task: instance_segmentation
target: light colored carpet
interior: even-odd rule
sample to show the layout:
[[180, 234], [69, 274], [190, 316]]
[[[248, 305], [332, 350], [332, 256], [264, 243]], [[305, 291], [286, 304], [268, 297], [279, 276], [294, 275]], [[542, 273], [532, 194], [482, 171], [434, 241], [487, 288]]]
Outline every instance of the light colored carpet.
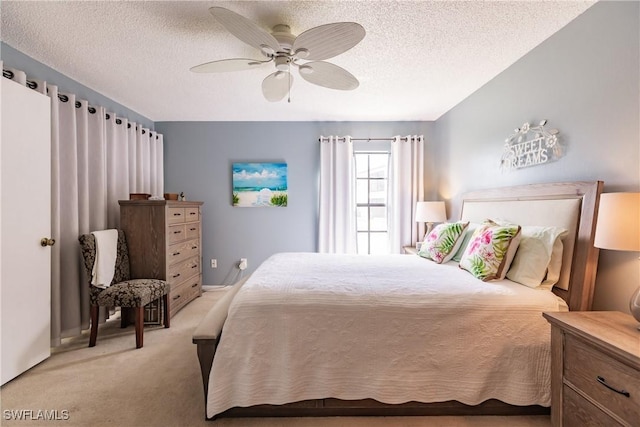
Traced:
[[[57, 349], [50, 358], [3, 386], [0, 391], [2, 413], [0, 420], [1, 426], [37, 426], [96, 427], [106, 426], [133, 427], [188, 427], [192, 426], [221, 427], [365, 427], [400, 426], [407, 427], [430, 426], [455, 427], [550, 427], [549, 416], [520, 416], [498, 417], [489, 416], [391, 417], [274, 418], [247, 418], [206, 421], [204, 417], [204, 402], [201, 378], [195, 347], [191, 341], [192, 332], [209, 309], [225, 290], [203, 292], [203, 297], [196, 299], [172, 318], [171, 328], [145, 327], [144, 348], [136, 350], [133, 328], [119, 329], [119, 320], [110, 321], [100, 327], [96, 347], [88, 348], [88, 335], [72, 339]], [[59, 420], [49, 421], [38, 418], [38, 411], [57, 411]], [[10, 417], [17, 411], [28, 415], [30, 410], [32, 419], [18, 421]]]

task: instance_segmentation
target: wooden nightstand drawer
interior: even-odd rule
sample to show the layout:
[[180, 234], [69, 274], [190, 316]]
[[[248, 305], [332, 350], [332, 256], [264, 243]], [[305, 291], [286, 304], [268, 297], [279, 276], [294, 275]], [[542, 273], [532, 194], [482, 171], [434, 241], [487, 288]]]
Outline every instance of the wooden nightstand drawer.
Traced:
[[[637, 371], [627, 366], [589, 345], [580, 339], [568, 334], [565, 338], [565, 359], [564, 364], [565, 370], [564, 379], [569, 383], [599, 404], [606, 408], [631, 425], [640, 424], [640, 379]], [[608, 387], [614, 388], [617, 392]]]
[[562, 422], [564, 426], [571, 427], [598, 426], [607, 427], [620, 426], [617, 422], [595, 406], [586, 401], [577, 393], [565, 384], [563, 393], [564, 397], [563, 402], [563, 418]]

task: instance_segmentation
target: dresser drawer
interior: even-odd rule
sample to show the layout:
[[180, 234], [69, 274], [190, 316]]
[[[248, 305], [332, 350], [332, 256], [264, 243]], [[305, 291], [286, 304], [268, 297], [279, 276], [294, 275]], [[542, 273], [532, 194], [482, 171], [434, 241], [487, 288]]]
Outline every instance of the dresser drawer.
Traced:
[[565, 384], [563, 392], [563, 396], [562, 425], [568, 427], [578, 427], [595, 426], [608, 427], [621, 426], [617, 422], [595, 406], [589, 402]]
[[179, 224], [177, 225], [172, 225], [167, 228], [167, 240], [169, 245], [185, 240], [186, 238], [186, 230], [185, 224]]
[[171, 208], [167, 208], [167, 224], [184, 223], [186, 215], [185, 208], [169, 207]]
[[195, 239], [199, 237], [200, 233], [200, 223], [196, 222], [194, 223], [189, 223], [185, 225], [186, 231], [186, 238], [189, 239]]
[[[640, 378], [637, 371], [602, 352], [568, 333], [565, 337], [564, 374], [565, 382], [569, 383], [593, 400], [597, 406], [606, 408], [618, 417], [631, 425], [637, 425], [640, 418]], [[628, 396], [610, 389], [603, 382], [617, 390], [625, 392]]]
[[172, 289], [171, 293], [170, 316], [172, 316], [187, 304], [195, 298], [200, 295], [201, 283], [200, 275], [193, 277], [175, 287], [175, 291]]
[[189, 279], [187, 282], [188, 291], [187, 296], [188, 294], [188, 300], [191, 300], [195, 298], [201, 294], [201, 275], [197, 275]]
[[177, 286], [171, 290], [170, 303], [170, 309], [169, 313], [171, 318], [172, 316], [189, 302], [188, 294], [189, 292], [189, 288], [186, 283]]
[[193, 252], [190, 248], [189, 242], [184, 242], [180, 243], [176, 243], [169, 246], [167, 254], [167, 265], [171, 266], [172, 265], [182, 261], [193, 256]]
[[188, 255], [185, 259], [188, 258], [192, 257], [196, 257], [200, 258], [200, 241], [199, 239], [195, 239], [187, 242], [185, 242], [185, 250]]
[[198, 207], [192, 207], [188, 208], [185, 208], [185, 221], [189, 222], [196, 221], [200, 221], [200, 217], [199, 213], [200, 211]]
[[173, 289], [178, 285], [193, 276], [200, 273], [200, 261], [199, 257], [194, 257], [169, 267], [167, 276], [167, 280], [171, 285]]
[[200, 244], [198, 239], [194, 239], [186, 242], [181, 242], [173, 244], [169, 248], [167, 254], [167, 265], [172, 266], [176, 264], [189, 258], [195, 257], [199, 258], [200, 252]]

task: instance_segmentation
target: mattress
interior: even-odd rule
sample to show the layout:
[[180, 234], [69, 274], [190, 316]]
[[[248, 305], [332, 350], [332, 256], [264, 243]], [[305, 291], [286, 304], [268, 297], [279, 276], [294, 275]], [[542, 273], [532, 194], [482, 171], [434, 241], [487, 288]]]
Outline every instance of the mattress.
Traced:
[[566, 303], [550, 291], [532, 289], [507, 280], [484, 283], [452, 263], [441, 265], [414, 255], [391, 255], [371, 256], [304, 253], [281, 253], [270, 257], [252, 274], [231, 303], [209, 378], [207, 416], [211, 417], [233, 407], [244, 407], [262, 404], [281, 404], [311, 399], [336, 398], [347, 400], [371, 398], [386, 403], [459, 401], [471, 406], [489, 399], [497, 399], [509, 404], [550, 406], [550, 327], [540, 314], [546, 311], [567, 311]]

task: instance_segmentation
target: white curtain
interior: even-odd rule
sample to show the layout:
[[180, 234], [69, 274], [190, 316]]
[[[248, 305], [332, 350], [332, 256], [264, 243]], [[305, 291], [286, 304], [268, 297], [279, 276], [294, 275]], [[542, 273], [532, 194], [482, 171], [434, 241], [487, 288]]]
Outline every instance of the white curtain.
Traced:
[[416, 242], [421, 240], [425, 232], [423, 223], [418, 224], [415, 220], [416, 203], [424, 199], [424, 137], [418, 136], [395, 137], [391, 144], [391, 164], [389, 176], [389, 197], [388, 212], [390, 248], [390, 253], [403, 253], [403, 246], [415, 246]]
[[319, 225], [318, 249], [319, 253], [356, 253], [354, 169], [353, 154], [353, 144], [349, 136], [344, 137], [331, 136], [320, 138], [321, 155], [320, 176]]
[[29, 80], [23, 71], [11, 69], [4, 69], [3, 75], [42, 93], [46, 93], [51, 99], [52, 137], [51, 141], [52, 235], [56, 242], [52, 249], [52, 295], [51, 344], [56, 347], [63, 338], [77, 335], [89, 325], [88, 283], [84, 277], [84, 270], [78, 239], [79, 235], [107, 228], [119, 227], [119, 209], [118, 200], [129, 199], [129, 193], [148, 193], [161, 196], [163, 192], [163, 140], [162, 136], [124, 118], [119, 118], [99, 106], [90, 106], [86, 100], [79, 99], [73, 94], [59, 92], [57, 87], [42, 81]]

